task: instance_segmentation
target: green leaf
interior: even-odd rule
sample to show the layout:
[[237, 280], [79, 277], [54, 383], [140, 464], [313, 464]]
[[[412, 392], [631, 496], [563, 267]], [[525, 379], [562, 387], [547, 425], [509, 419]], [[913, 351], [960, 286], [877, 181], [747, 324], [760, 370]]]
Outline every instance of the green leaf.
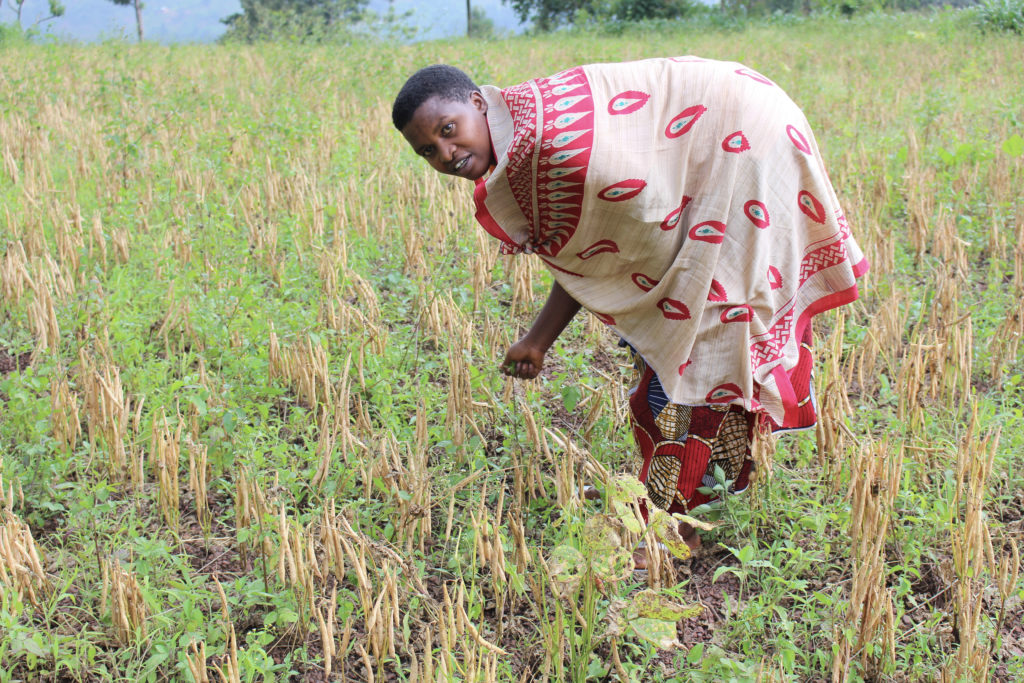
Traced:
[[672, 516], [680, 522], [684, 522], [696, 529], [700, 529], [706, 531], [711, 531], [715, 529], [716, 525], [710, 522], [697, 519], [689, 515], [685, 515], [680, 513], [673, 513]]
[[563, 404], [567, 412], [571, 412], [574, 411], [580, 400], [580, 391], [576, 386], [572, 385], [562, 386], [561, 393]]
[[205, 401], [201, 397], [194, 395], [188, 397], [189, 402], [195, 407], [200, 417], [206, 417], [208, 411], [208, 407]]
[[1024, 155], [1024, 138], [1019, 134], [1015, 134], [1003, 141], [1001, 148], [1007, 154], [1011, 156], [1019, 156]]
[[645, 618], [669, 621], [676, 621], [683, 619], [695, 617], [702, 613], [703, 608], [701, 604], [684, 605], [674, 601], [662, 593], [649, 589], [645, 589], [634, 595], [630, 608], [630, 614], [632, 618]]
[[720, 566], [715, 571], [712, 579], [712, 583], [717, 582], [721, 575], [728, 573], [732, 573], [742, 578], [744, 574], [743, 571], [731, 566]]
[[703, 643], [697, 643], [691, 647], [687, 655], [687, 661], [690, 665], [695, 666], [702, 660], [704, 647]]
[[965, 142], [957, 146], [955, 156], [957, 161], [960, 162], [970, 160], [974, 154], [976, 149], [973, 143]]
[[631, 503], [646, 496], [646, 487], [636, 477], [629, 475], [617, 475], [610, 480], [608, 488], [608, 494], [611, 500], [626, 503]]
[[555, 548], [547, 562], [547, 567], [553, 581], [565, 596], [574, 591], [579, 584], [581, 575], [585, 571], [587, 564], [586, 559], [577, 549], [567, 545], [560, 545]]
[[634, 513], [632, 508], [624, 502], [615, 500], [611, 503], [618, 519], [630, 532], [638, 534], [642, 533], [642, 526], [640, 521]]
[[227, 435], [233, 433], [238, 422], [238, 415], [234, 410], [230, 410], [225, 412], [222, 418], [222, 423], [224, 431]]
[[611, 515], [601, 513], [595, 515], [588, 519], [584, 526], [583, 535], [583, 551], [588, 558], [606, 554], [622, 546], [622, 539], [618, 532], [619, 526]]
[[661, 649], [673, 649], [681, 646], [677, 639], [675, 622], [644, 618], [639, 618], [629, 623], [637, 635]]
[[655, 510], [650, 514], [648, 525], [655, 537], [666, 546], [669, 552], [679, 559], [688, 559], [692, 553], [689, 546], [679, 533], [679, 521], [685, 521], [695, 527], [707, 530], [714, 529], [713, 525], [682, 515], [673, 515], [661, 510]]
[[21, 652], [27, 652], [38, 657], [45, 657], [46, 653], [42, 646], [31, 637], [21, 633], [14, 635], [11, 639], [11, 649], [12, 653], [17, 654]]
[[635, 566], [631, 550], [621, 547], [617, 547], [608, 552], [594, 556], [591, 561], [591, 567], [595, 575], [606, 581], [615, 581], [627, 578], [633, 571]]

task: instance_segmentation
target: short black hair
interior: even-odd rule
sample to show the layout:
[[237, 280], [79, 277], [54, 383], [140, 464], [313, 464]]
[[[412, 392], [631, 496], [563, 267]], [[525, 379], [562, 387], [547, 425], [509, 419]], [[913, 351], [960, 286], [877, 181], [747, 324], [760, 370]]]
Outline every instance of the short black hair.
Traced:
[[435, 95], [445, 101], [460, 102], [468, 101], [473, 92], [480, 92], [479, 88], [470, 77], [458, 68], [442, 64], [435, 64], [419, 70], [408, 79], [399, 92], [393, 104], [392, 117], [394, 127], [400, 131], [408, 125], [418, 107]]

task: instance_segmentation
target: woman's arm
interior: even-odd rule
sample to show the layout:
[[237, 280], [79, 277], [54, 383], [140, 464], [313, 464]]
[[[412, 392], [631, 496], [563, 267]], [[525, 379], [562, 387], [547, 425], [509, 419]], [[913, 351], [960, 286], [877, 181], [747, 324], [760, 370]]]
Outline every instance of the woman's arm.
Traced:
[[518, 341], [510, 347], [501, 367], [504, 374], [526, 379], [535, 378], [542, 370], [544, 355], [582, 306], [566, 292], [556, 281], [553, 286], [544, 306], [528, 332]]

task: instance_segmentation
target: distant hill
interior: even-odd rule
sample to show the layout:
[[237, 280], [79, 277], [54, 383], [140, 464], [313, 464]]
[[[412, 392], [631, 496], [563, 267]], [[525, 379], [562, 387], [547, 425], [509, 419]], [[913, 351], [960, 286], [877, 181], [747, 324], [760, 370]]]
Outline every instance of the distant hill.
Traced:
[[[143, 8], [143, 21], [146, 38], [165, 43], [188, 42], [209, 42], [217, 39], [225, 30], [220, 20], [240, 10], [239, 0], [148, 0]], [[59, 38], [90, 42], [122, 37], [134, 38], [135, 32], [135, 17], [131, 7], [115, 5], [108, 0], [65, 0], [66, 12], [62, 17], [45, 23], [41, 27], [44, 32]], [[465, 0], [438, 0], [430, 2], [411, 0], [371, 0], [370, 8], [376, 12], [385, 13], [390, 5], [398, 14], [412, 9], [411, 25], [417, 27], [419, 38], [428, 39], [462, 35], [465, 31]], [[518, 22], [512, 10], [498, 0], [474, 0], [473, 4], [482, 8], [500, 30], [517, 31]], [[22, 16], [22, 25], [28, 27], [47, 14], [47, 0], [27, 0]], [[0, 22], [12, 23], [15, 15], [6, 4], [0, 10]]]

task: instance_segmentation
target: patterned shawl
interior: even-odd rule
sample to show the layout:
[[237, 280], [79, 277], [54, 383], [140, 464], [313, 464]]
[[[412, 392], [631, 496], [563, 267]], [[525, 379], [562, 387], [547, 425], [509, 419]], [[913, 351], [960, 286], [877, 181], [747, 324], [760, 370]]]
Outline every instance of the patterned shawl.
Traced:
[[808, 123], [799, 108], [771, 80], [739, 64], [683, 57], [578, 67], [502, 90], [482, 87], [497, 164], [487, 178], [478, 180], [474, 196], [480, 225], [502, 242], [503, 253], [537, 253], [567, 292], [630, 343], [654, 369], [671, 401], [689, 405], [738, 404], [751, 411], [765, 411], [781, 427], [796, 427], [798, 400], [788, 373], [797, 363], [802, 335], [813, 315], [857, 299], [856, 280], [868, 266], [850, 231], [825, 170]]

